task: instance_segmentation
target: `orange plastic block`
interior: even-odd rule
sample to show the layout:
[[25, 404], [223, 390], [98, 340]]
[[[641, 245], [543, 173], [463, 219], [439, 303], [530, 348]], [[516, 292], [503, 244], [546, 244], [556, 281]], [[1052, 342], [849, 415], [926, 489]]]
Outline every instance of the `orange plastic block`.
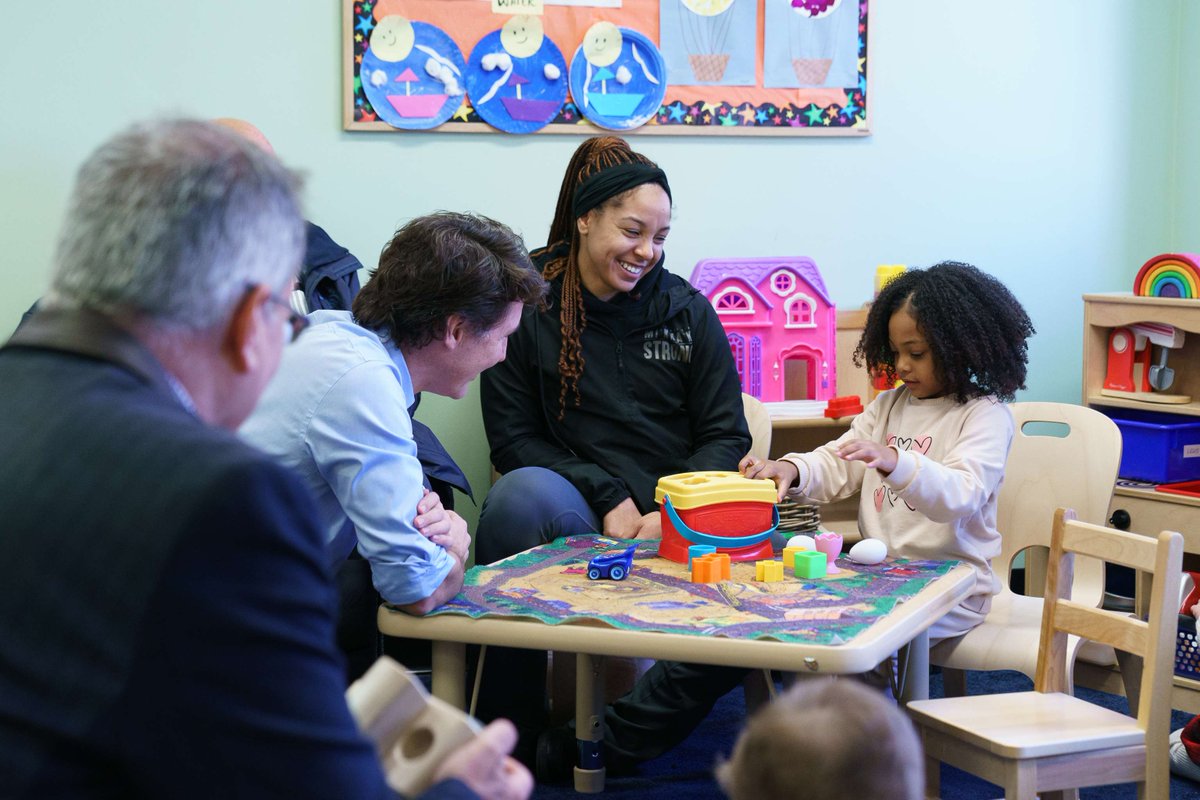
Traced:
[[863, 406], [861, 400], [858, 395], [850, 395], [831, 398], [827, 403], [827, 407], [824, 412], [824, 416], [830, 418], [839, 418], [858, 414], [863, 412]]
[[727, 553], [712, 553], [693, 558], [691, 582], [708, 583], [731, 579], [731, 559]]
[[756, 562], [756, 581], [771, 582], [782, 581], [783, 577], [783, 563], [779, 561], [769, 560], [761, 560]]

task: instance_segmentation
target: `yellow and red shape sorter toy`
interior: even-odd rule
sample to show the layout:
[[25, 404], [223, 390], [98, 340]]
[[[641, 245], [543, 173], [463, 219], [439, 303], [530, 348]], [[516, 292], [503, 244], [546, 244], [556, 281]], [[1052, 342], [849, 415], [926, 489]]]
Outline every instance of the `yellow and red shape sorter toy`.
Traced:
[[711, 545], [734, 561], [750, 561], [774, 558], [770, 537], [780, 523], [775, 503], [778, 491], [770, 479], [748, 479], [736, 472], [707, 471], [675, 474], [661, 478], [656, 486], [655, 499], [660, 505], [662, 538], [657, 555], [679, 563], [688, 564], [689, 547], [696, 544]]

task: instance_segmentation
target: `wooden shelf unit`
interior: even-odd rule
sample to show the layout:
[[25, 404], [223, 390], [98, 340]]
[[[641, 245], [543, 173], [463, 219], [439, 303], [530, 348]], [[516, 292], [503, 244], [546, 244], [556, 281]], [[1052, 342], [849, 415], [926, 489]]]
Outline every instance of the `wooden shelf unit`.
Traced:
[[[1083, 401], [1085, 405], [1133, 409], [1186, 416], [1200, 416], [1200, 321], [1200, 300], [1136, 296], [1129, 293], [1084, 294], [1083, 379]], [[1107, 368], [1109, 334], [1113, 328], [1143, 322], [1150, 322], [1171, 325], [1186, 332], [1183, 347], [1168, 353], [1168, 366], [1174, 369], [1174, 382], [1167, 392], [1190, 395], [1193, 399], [1187, 404], [1170, 404], [1112, 397], [1101, 394]], [[1109, 515], [1121, 509], [1130, 514], [1130, 531], [1153, 536], [1164, 530], [1179, 530], [1184, 538], [1184, 568], [1200, 571], [1200, 498], [1159, 492], [1151, 488], [1117, 486], [1110, 504]], [[1076, 680], [1077, 684], [1122, 694], [1121, 681], [1113, 669], [1077, 662]], [[1171, 706], [1191, 713], [1200, 713], [1200, 681], [1175, 676]], [[1139, 576], [1136, 591], [1139, 597], [1148, 597], [1150, 576]]]
[[[1088, 405], [1099, 405], [1195, 416], [1200, 416], [1200, 370], [1193, 366], [1200, 363], [1200, 300], [1135, 296], [1128, 293], [1084, 294], [1083, 384], [1084, 402]], [[1183, 347], [1169, 352], [1168, 366], [1175, 370], [1174, 382], [1168, 391], [1174, 394], [1191, 395], [1192, 401], [1185, 404], [1158, 403], [1112, 397], [1101, 394], [1106, 373], [1109, 335], [1113, 328], [1143, 322], [1152, 322], [1171, 325], [1186, 332]]]

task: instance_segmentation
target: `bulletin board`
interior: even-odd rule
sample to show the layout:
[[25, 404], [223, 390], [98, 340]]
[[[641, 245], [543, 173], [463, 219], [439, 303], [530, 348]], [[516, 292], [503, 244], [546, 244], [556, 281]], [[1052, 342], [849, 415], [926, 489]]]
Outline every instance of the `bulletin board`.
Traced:
[[[869, 0], [343, 0], [343, 125], [347, 131], [548, 133], [593, 134], [600, 133], [690, 135], [860, 136], [868, 134]], [[517, 6], [542, 13], [508, 13]]]

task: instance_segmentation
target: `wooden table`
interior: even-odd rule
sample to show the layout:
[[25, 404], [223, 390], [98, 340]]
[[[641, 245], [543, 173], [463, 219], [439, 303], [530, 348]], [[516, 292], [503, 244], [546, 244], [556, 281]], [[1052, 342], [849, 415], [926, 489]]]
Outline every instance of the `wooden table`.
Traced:
[[[490, 645], [571, 652], [578, 655], [576, 697], [577, 736], [586, 741], [599, 742], [603, 737], [603, 656], [617, 656], [676, 660], [695, 663], [813, 673], [850, 674], [868, 671], [900, 648], [911, 643], [904, 700], [928, 698], [928, 628], [960, 602], [974, 588], [974, 572], [966, 565], [957, 565], [845, 644], [825, 645], [756, 639], [739, 639], [622, 629], [584, 622], [548, 624], [526, 618], [492, 616], [475, 619], [459, 615], [416, 617], [381, 606], [378, 617], [379, 629], [384, 635], [432, 640], [432, 686], [434, 695], [465, 709], [466, 644]], [[603, 790], [604, 770], [575, 768], [575, 786], [578, 791], [595, 792]]]

